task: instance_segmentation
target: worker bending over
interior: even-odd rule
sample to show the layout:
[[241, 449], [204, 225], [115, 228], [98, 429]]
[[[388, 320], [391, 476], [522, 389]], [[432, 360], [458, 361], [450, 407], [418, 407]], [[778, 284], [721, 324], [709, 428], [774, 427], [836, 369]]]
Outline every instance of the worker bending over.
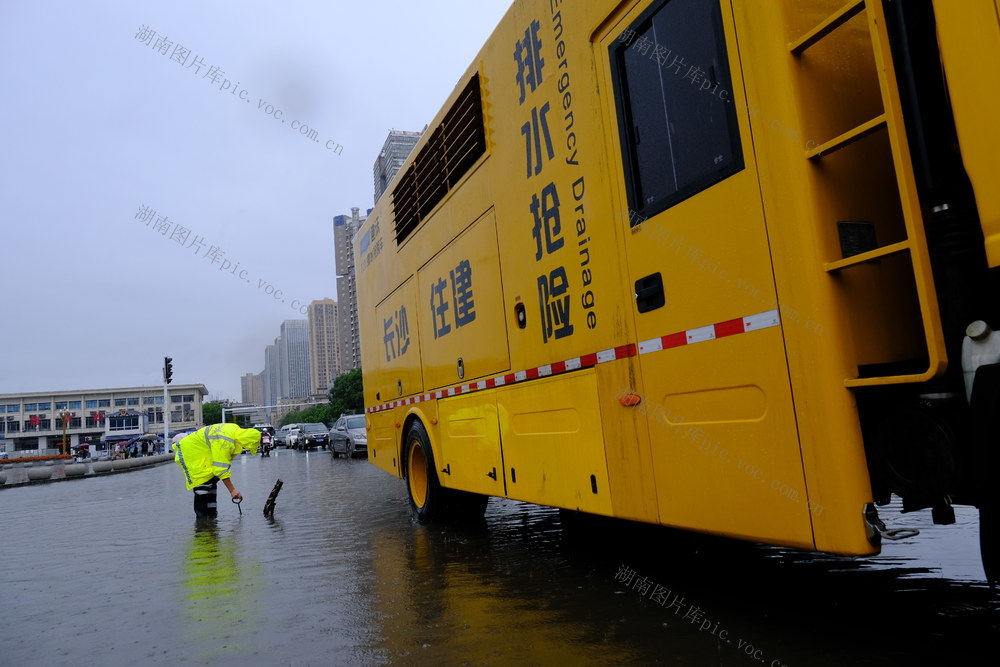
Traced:
[[175, 460], [185, 475], [186, 489], [194, 491], [194, 510], [197, 517], [217, 517], [216, 487], [219, 480], [223, 482], [234, 500], [242, 500], [242, 495], [235, 487], [230, 478], [231, 460], [246, 449], [255, 456], [262, 436], [257, 429], [245, 429], [231, 423], [208, 425], [184, 437], [172, 445], [175, 455]]

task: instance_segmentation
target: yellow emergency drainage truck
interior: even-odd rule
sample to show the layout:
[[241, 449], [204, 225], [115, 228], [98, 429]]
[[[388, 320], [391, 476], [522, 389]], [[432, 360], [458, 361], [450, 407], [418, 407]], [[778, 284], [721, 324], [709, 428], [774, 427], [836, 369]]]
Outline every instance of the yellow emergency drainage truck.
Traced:
[[1000, 419], [1000, 316], [1000, 189], [994, 164], [1000, 148], [995, 112], [1000, 100], [999, 0], [517, 0], [500, 23], [354, 239], [371, 463], [407, 480], [413, 507], [420, 520], [482, 512], [490, 495], [797, 548], [844, 554], [871, 554], [889, 536], [874, 508], [898, 493], [907, 509], [932, 508], [936, 522], [953, 521], [952, 503], [980, 506], [988, 576], [998, 577], [996, 465]]

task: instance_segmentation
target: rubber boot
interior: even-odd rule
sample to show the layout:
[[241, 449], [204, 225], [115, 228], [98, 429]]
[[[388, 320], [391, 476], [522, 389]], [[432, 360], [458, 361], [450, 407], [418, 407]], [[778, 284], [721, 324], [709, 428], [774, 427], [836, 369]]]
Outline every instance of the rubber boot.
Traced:
[[197, 486], [193, 489], [194, 495], [194, 509], [196, 516], [200, 518], [217, 516], [217, 490], [218, 478], [213, 479], [201, 485]]

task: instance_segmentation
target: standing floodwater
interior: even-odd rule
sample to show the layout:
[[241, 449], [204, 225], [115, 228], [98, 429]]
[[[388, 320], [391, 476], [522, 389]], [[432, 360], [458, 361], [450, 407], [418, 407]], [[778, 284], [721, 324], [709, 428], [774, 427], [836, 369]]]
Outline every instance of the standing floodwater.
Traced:
[[[1000, 620], [978, 564], [974, 512], [960, 513], [957, 526], [933, 526], [920, 514], [890, 517], [898, 528], [915, 522], [925, 533], [907, 545], [891, 544], [877, 560], [832, 558], [639, 527], [587, 523], [565, 531], [556, 510], [493, 499], [483, 526], [420, 526], [411, 520], [402, 483], [363, 461], [334, 460], [328, 452], [275, 451], [270, 458], [237, 457], [232, 470], [246, 499], [241, 509], [222, 501], [217, 521], [197, 522], [175, 464], [114, 475], [0, 490], [5, 531], [0, 546], [0, 592], [5, 620], [0, 665], [185, 664], [236, 665], [510, 664], [851, 665], [993, 664]], [[279, 477], [284, 483], [271, 521], [262, 515], [263, 504]]]

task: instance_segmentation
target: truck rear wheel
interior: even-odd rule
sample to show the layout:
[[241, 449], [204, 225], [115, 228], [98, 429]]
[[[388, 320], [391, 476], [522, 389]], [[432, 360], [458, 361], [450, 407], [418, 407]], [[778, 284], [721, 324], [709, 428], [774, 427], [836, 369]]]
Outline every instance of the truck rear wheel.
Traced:
[[971, 405], [973, 420], [973, 447], [972, 466], [976, 481], [977, 501], [980, 517], [980, 545], [982, 563], [988, 584], [992, 587], [1000, 583], [1000, 497], [995, 480], [996, 472], [1000, 466], [1000, 363], [978, 367], [975, 377]]
[[406, 440], [406, 475], [409, 501], [412, 511], [419, 522], [425, 523], [454, 520], [474, 520], [482, 518], [488, 502], [488, 496], [444, 488], [440, 484], [428, 435], [422, 423], [417, 421], [408, 429]]
[[997, 512], [997, 502], [991, 498], [982, 503], [979, 509], [980, 515], [980, 542], [982, 563], [988, 584], [994, 588], [1000, 580], [1000, 517]]
[[433, 455], [425, 428], [420, 422], [414, 422], [406, 434], [406, 473], [411, 509], [419, 522], [428, 523], [439, 517], [441, 507], [444, 502], [444, 490], [438, 482]]

